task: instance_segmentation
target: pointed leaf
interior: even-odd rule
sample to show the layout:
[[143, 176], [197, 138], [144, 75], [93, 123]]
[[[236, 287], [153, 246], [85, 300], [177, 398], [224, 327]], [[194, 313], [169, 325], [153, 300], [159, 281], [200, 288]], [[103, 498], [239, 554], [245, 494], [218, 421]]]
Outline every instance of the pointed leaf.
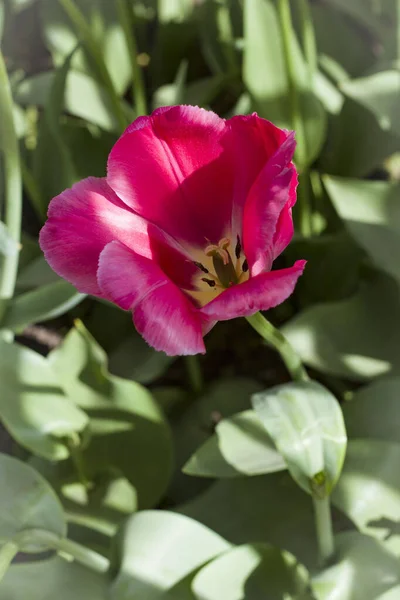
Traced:
[[341, 409], [335, 397], [319, 383], [312, 381], [307, 382], [295, 382], [274, 387], [251, 398], [255, 411], [286, 461], [289, 471], [298, 484], [308, 493], [329, 494], [337, 482], [343, 465], [346, 449], [346, 433]]

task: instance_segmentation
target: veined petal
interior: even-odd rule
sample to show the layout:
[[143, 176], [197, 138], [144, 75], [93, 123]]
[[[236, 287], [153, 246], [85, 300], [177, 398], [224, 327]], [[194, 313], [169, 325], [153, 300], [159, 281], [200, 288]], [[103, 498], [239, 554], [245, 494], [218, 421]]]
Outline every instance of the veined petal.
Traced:
[[76, 184], [70, 189], [66, 190], [52, 200], [49, 206], [48, 219], [40, 234], [40, 244], [46, 259], [55, 272], [73, 284], [80, 292], [102, 296], [96, 278], [99, 256], [104, 247], [113, 240], [119, 240], [143, 256], [156, 260], [169, 275], [176, 279], [179, 285], [190, 287], [191, 279], [196, 268], [180, 251], [178, 247], [174, 247], [174, 242], [159, 229], [131, 211], [120, 201], [104, 179], [90, 177]]
[[274, 260], [281, 254], [291, 241], [294, 233], [294, 228], [292, 216], [292, 208], [296, 202], [297, 197], [296, 195], [296, 191], [298, 183], [298, 177], [296, 171], [293, 169], [292, 179], [289, 191], [289, 197], [287, 202], [283, 208], [279, 217], [273, 239], [272, 246], [273, 244], [272, 259]]
[[100, 255], [99, 266], [97, 275], [99, 285], [104, 296], [124, 309], [132, 311], [134, 323], [138, 331], [151, 346], [170, 355], [179, 355], [205, 353], [202, 331], [203, 320], [198, 310], [173, 282], [165, 274], [155, 262], [134, 252], [119, 242], [115, 241], [107, 245]]
[[243, 227], [243, 243], [244, 251], [248, 261], [250, 271], [253, 276], [271, 268], [274, 256], [273, 243], [280, 216], [286, 205], [294, 200], [293, 195], [294, 182], [297, 177], [295, 167], [291, 161], [295, 147], [294, 135], [290, 135], [260, 173], [250, 191], [244, 208]]
[[227, 320], [238, 317], [249, 316], [261, 310], [267, 310], [280, 304], [291, 295], [295, 287], [297, 281], [304, 269], [306, 261], [300, 259], [290, 268], [262, 273], [241, 284], [232, 287], [226, 290], [208, 304], [203, 307], [201, 311], [207, 318], [215, 320]]

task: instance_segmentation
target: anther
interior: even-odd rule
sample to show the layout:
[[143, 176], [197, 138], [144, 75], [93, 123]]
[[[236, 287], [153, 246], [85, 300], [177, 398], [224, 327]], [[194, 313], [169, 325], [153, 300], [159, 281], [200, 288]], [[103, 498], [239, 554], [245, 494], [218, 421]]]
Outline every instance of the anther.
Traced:
[[238, 260], [240, 256], [242, 248], [241, 249], [241, 244], [240, 239], [238, 234], [237, 237], [237, 241], [235, 249], [235, 255]]
[[198, 268], [203, 272], [207, 274], [209, 273], [209, 271], [202, 263], [194, 261], [194, 265]]
[[243, 263], [242, 267], [242, 271], [245, 272], [247, 272], [249, 268], [248, 265], [248, 263], [247, 258]]
[[216, 286], [216, 282], [213, 280], [205, 278], [202, 278], [201, 280], [206, 283], [211, 287], [215, 287]]

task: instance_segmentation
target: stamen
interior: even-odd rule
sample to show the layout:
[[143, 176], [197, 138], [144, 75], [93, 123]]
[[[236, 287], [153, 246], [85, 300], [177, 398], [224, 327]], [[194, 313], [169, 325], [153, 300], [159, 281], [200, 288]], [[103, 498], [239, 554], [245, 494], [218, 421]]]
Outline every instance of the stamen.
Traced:
[[207, 274], [209, 273], [209, 271], [202, 263], [194, 261], [194, 265], [198, 268], [203, 272]]
[[244, 261], [242, 266], [242, 270], [244, 273], [248, 271], [249, 270], [248, 263], [247, 259], [244, 260], [246, 261]]
[[201, 280], [206, 283], [211, 287], [215, 287], [216, 286], [216, 282], [214, 280], [206, 278], [202, 278]]
[[239, 235], [237, 235], [237, 241], [235, 249], [235, 255], [237, 259], [239, 259], [241, 254], [241, 251], [242, 249]]

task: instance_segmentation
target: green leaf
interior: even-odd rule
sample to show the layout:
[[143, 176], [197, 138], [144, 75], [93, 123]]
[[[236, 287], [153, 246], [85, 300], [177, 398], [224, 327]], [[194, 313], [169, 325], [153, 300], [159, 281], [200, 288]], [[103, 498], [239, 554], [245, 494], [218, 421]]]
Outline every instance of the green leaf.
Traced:
[[60, 385], [56, 373], [46, 359], [34, 351], [15, 343], [0, 342], [0, 408], [1, 420], [18, 443], [35, 453], [50, 460], [61, 460], [68, 457], [69, 452], [62, 437], [82, 432], [88, 424], [88, 419], [84, 412], [69, 401]]
[[12, 302], [5, 316], [3, 325], [13, 330], [21, 330], [29, 324], [52, 319], [57, 317], [67, 312], [76, 306], [86, 297], [84, 294], [78, 293], [72, 285], [60, 279], [59, 281], [38, 287], [36, 290], [30, 291], [15, 297]]
[[223, 478], [228, 477], [239, 477], [247, 475], [257, 475], [286, 469], [286, 463], [276, 450], [272, 441], [261, 422], [253, 410], [248, 410], [218, 422], [216, 429], [216, 433], [203, 444], [183, 467], [184, 474], [197, 476]]
[[0, 222], [0, 254], [4, 256], [16, 255], [19, 251], [18, 246], [14, 239], [10, 235], [6, 226], [3, 222]]
[[398, 467], [400, 459], [400, 444], [371, 439], [357, 439], [349, 442], [347, 455], [342, 475], [332, 497], [332, 502], [349, 517], [362, 532], [382, 540], [387, 548], [398, 555], [400, 548], [399, 522], [400, 518], [400, 475]]
[[[64, 536], [66, 532], [66, 524], [62, 507], [53, 491], [44, 479], [33, 468], [14, 458], [4, 454], [0, 454], [0, 479], [2, 483], [0, 497], [0, 542], [5, 542], [12, 539], [18, 534], [25, 531], [36, 529], [44, 530], [60, 537]], [[44, 547], [28, 541], [21, 549], [26, 552], [38, 552], [43, 551]]]
[[163, 106], [171, 106], [184, 103], [184, 99], [188, 66], [188, 61], [182, 61], [179, 68], [174, 81], [172, 84], [167, 84], [157, 89], [153, 98], [153, 105], [155, 109]]
[[400, 109], [398, 100], [400, 93], [400, 73], [396, 70], [389, 70], [375, 73], [371, 75], [342, 83], [341, 88], [347, 95], [367, 108], [375, 115], [382, 129], [391, 131], [397, 135], [400, 135]]
[[113, 583], [111, 597], [116, 600], [130, 600], [135, 597], [151, 600], [161, 598], [165, 592], [194, 570], [230, 548], [230, 544], [219, 535], [198, 522], [182, 515], [160, 510], [156, 511], [142, 511], [131, 517], [122, 528], [116, 538], [112, 569], [118, 573]]
[[213, 434], [215, 426], [222, 418], [231, 416], [237, 412], [249, 408], [251, 395], [261, 389], [261, 385], [257, 381], [242, 377], [221, 378], [209, 386], [198, 400], [189, 404], [186, 411], [182, 414], [181, 418], [176, 420], [174, 426], [174, 435], [176, 458], [176, 471], [169, 494], [177, 502], [182, 502], [202, 490], [205, 484], [204, 480], [186, 476], [181, 470], [183, 466], [197, 449]]
[[344, 403], [343, 408], [344, 417], [349, 438], [367, 438], [380, 439], [385, 441], [400, 442], [400, 431], [398, 425], [400, 421], [400, 405], [399, 401], [400, 393], [400, 377], [393, 377], [378, 380], [356, 391], [350, 401]]
[[339, 477], [345, 457], [347, 438], [341, 409], [335, 397], [320, 384], [314, 381], [294, 382], [274, 387], [252, 397], [252, 404], [258, 416], [284, 458], [290, 473], [298, 484], [308, 493], [330, 494]]
[[199, 600], [237, 600], [242, 597], [248, 600], [264, 600], [268, 598], [290, 598], [294, 600], [311, 600], [312, 596], [309, 590], [309, 579], [307, 570], [299, 564], [294, 556], [287, 552], [266, 544], [259, 544], [245, 545], [233, 549], [218, 557], [204, 567], [200, 571], [194, 578], [192, 585], [195, 598]]
[[40, 250], [41, 254], [28, 262], [28, 264], [22, 265], [20, 263], [20, 267], [17, 282], [17, 287], [25, 289], [34, 288], [51, 284], [53, 284], [60, 281], [60, 277], [51, 269]]
[[282, 331], [305, 363], [325, 373], [356, 380], [368, 380], [376, 376], [386, 374], [400, 374], [400, 356], [398, 350], [398, 341], [400, 334], [400, 300], [398, 287], [394, 280], [383, 274], [377, 273], [361, 284], [358, 292], [346, 301], [317, 305], [305, 310], [284, 326]]
[[392, 555], [384, 548], [382, 544], [368, 536], [362, 535], [357, 532], [345, 532], [336, 536], [336, 558], [334, 564], [313, 577], [312, 588], [317, 600], [366, 600], [367, 598], [383, 600], [382, 594], [400, 582], [397, 558]]
[[49, 559], [23, 564], [11, 565], [0, 584], [0, 596], [6, 600], [20, 600], [24, 598], [31, 600], [53, 600], [56, 596], [57, 600], [74, 600], [81, 598], [87, 600], [106, 600], [108, 596], [108, 582], [106, 577], [80, 565], [75, 562], [68, 562], [63, 558], [56, 556]]
[[340, 217], [344, 220], [346, 226], [359, 244], [369, 255], [378, 267], [400, 280], [400, 266], [396, 258], [400, 250], [400, 205], [398, 201], [400, 190], [400, 185], [394, 183], [374, 181], [362, 181], [355, 179], [346, 179], [325, 176], [323, 180], [331, 200]]
[[[70, 331], [63, 344], [50, 354], [50, 361], [68, 394], [80, 408], [86, 412], [90, 420], [91, 441], [83, 451], [83, 460], [88, 478], [92, 479], [98, 477], [102, 474], [116, 471], [125, 477], [136, 488], [140, 509], [155, 505], [164, 493], [169, 481], [172, 467], [172, 445], [169, 427], [157, 403], [148, 391], [139, 384], [111, 375], [107, 372], [106, 355], [80, 322], [76, 322], [75, 328]], [[141, 459], [136, 461], [131, 458], [140, 455]]]

